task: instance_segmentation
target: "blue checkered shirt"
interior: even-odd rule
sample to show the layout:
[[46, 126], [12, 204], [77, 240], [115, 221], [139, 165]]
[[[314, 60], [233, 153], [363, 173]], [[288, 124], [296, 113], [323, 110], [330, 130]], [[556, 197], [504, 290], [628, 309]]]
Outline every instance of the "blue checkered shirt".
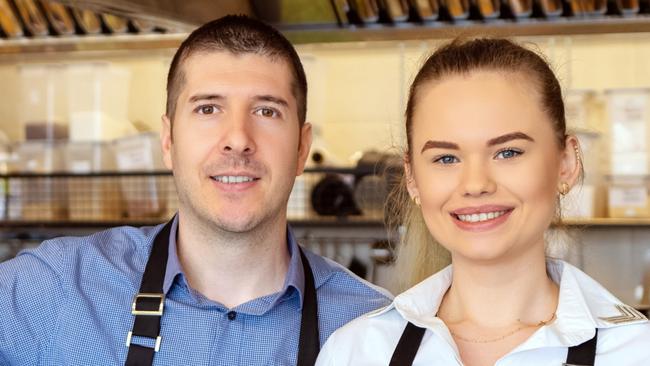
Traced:
[[[0, 365], [123, 365], [127, 355], [126, 337], [135, 321], [129, 310], [134, 296], [138, 291], [143, 271], [155, 236], [163, 226], [141, 228], [119, 227], [80, 238], [60, 238], [47, 241], [35, 249], [23, 251], [16, 258], [0, 264]], [[296, 365], [304, 276], [297, 244], [288, 228], [289, 269], [283, 289], [277, 293], [252, 300], [231, 309], [204, 297], [189, 287], [178, 261], [175, 242], [176, 222], [170, 236], [170, 249], [164, 288], [166, 295], [164, 314], [161, 321], [161, 344], [153, 365]], [[321, 345], [334, 330], [360, 315], [388, 304], [391, 295], [360, 279], [338, 264], [304, 250], [314, 273], [317, 294]], [[146, 338], [135, 337], [131, 342], [152, 347], [154, 343]]]

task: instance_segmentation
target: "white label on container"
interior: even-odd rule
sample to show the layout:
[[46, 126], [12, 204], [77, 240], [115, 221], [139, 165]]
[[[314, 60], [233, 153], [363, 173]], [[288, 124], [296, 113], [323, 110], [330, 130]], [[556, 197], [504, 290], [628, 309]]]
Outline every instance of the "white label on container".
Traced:
[[149, 140], [140, 140], [135, 140], [136, 143], [117, 143], [116, 157], [118, 169], [123, 170], [150, 170], [154, 168], [151, 144]]
[[647, 189], [642, 186], [637, 187], [622, 188], [618, 187], [611, 187], [609, 190], [609, 207], [624, 207], [628, 206], [637, 207], [645, 207], [647, 204]]
[[621, 92], [610, 95], [608, 99], [608, 109], [612, 134], [612, 142], [611, 146], [613, 152], [632, 152], [645, 151], [647, 147], [646, 125], [648, 122], [648, 96], [646, 92], [630, 93]]
[[645, 122], [647, 118], [647, 109], [648, 95], [643, 92], [632, 94], [615, 94], [610, 96], [608, 102], [608, 108], [611, 121], [615, 123], [620, 122]]
[[637, 152], [646, 150], [646, 123], [643, 121], [630, 121], [632, 122], [621, 121], [612, 123], [612, 152]]
[[90, 161], [85, 160], [83, 161], [72, 161], [70, 167], [72, 172], [75, 173], [87, 173], [91, 172], [92, 167]]
[[611, 174], [616, 175], [643, 175], [648, 173], [648, 153], [644, 152], [618, 152], [612, 154], [611, 161]]
[[574, 128], [578, 127], [581, 128], [588, 128], [585, 96], [582, 94], [569, 93], [565, 98], [565, 108], [566, 120], [568, 124]]

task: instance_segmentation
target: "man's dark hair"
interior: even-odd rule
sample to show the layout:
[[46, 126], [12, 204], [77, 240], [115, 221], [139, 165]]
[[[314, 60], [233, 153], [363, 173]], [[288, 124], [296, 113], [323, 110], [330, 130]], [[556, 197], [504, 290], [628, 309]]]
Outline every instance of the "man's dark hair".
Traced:
[[283, 60], [287, 62], [290, 68], [292, 75], [291, 89], [297, 103], [298, 118], [301, 126], [306, 120], [306, 107], [307, 85], [305, 73], [302, 64], [294, 47], [281, 33], [272, 27], [260, 21], [241, 15], [228, 15], [205, 24], [193, 31], [182, 43], [174, 55], [170, 67], [167, 80], [167, 93], [166, 114], [169, 119], [173, 120], [179, 95], [185, 81], [182, 66], [184, 61], [193, 54], [203, 52], [227, 51], [235, 55], [250, 53], [269, 57], [274, 60]]

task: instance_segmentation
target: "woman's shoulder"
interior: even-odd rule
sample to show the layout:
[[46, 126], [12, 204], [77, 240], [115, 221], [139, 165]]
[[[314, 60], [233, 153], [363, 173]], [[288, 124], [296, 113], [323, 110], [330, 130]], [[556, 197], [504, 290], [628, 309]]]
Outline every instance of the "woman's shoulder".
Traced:
[[650, 322], [624, 324], [614, 327], [599, 329], [597, 353], [600, 360], [604, 358], [613, 362], [617, 360], [618, 364], [625, 365], [645, 365], [650, 364], [650, 334]]
[[393, 306], [389, 305], [361, 316], [335, 331], [327, 340], [319, 356], [316, 366], [335, 365], [349, 365], [358, 364], [357, 361], [362, 360], [367, 363], [371, 360], [381, 360], [390, 359], [390, 354], [395, 347], [407, 322]]
[[340, 339], [344, 341], [351, 340], [355, 340], [355, 344], [360, 341], [359, 336], [361, 333], [365, 337], [369, 335], [382, 334], [380, 335], [395, 334], [399, 337], [407, 322], [396, 309], [393, 304], [383, 307], [363, 315], [355, 319], [341, 328], [334, 332], [332, 336]]

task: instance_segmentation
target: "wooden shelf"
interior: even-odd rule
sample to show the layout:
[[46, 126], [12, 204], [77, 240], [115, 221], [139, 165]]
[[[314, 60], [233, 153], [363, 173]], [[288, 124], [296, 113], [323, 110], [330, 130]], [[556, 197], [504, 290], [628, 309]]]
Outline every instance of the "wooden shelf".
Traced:
[[176, 33], [174, 34], [139, 34], [105, 35], [66, 36], [60, 37], [25, 38], [0, 40], [0, 58], [7, 58], [13, 56], [21, 56], [43, 54], [66, 53], [84, 53], [121, 52], [130, 53], [134, 51], [171, 50], [176, 49], [187, 35], [186, 33]]
[[644, 15], [638, 15], [629, 17], [613, 16], [608, 16], [589, 18], [570, 18], [562, 17], [551, 19], [542, 19], [536, 18], [513, 20], [498, 19], [487, 21], [472, 21], [415, 23], [407, 23], [392, 25], [377, 25], [361, 27], [350, 26], [341, 28], [285, 30], [285, 35], [296, 44], [311, 43], [340, 42], [381, 41], [447, 39], [459, 36], [502, 36], [507, 37], [528, 36], [583, 35], [625, 33], [637, 33], [650, 32], [650, 16]]
[[[440, 22], [388, 24], [380, 24], [364, 26], [330, 26], [281, 28], [282, 32], [295, 44], [351, 42], [448, 39], [461, 35], [505, 36], [509, 37], [524, 36], [579, 35], [641, 33], [650, 32], [650, 15], [637, 15], [628, 17], [614, 16], [591, 18], [566, 18], [505, 20]], [[0, 59], [18, 55], [25, 55], [61, 53], [141, 51], [162, 50], [172, 50], [178, 47], [188, 33], [178, 33], [168, 34], [155, 33], [149, 34], [97, 35], [9, 39], [0, 39]]]
[[563, 225], [571, 227], [586, 227], [584, 228], [593, 227], [641, 227], [645, 226], [650, 227], [650, 218], [592, 218], [588, 219], [569, 219], [563, 220]]

